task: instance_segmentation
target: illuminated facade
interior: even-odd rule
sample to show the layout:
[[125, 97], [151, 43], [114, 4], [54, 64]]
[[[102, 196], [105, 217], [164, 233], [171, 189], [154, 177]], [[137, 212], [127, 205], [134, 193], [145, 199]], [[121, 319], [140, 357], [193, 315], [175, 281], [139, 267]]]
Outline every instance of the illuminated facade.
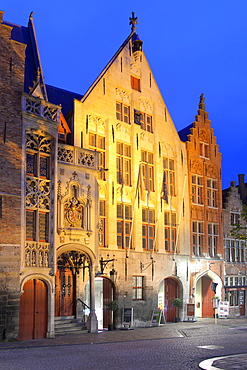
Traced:
[[[179, 132], [181, 140], [186, 141], [188, 160], [189, 194], [190, 202], [190, 248], [191, 252], [190, 273], [190, 296], [191, 302], [195, 304], [195, 315], [198, 317], [212, 317], [214, 312], [211, 300], [215, 294], [223, 300], [222, 294], [224, 272], [223, 249], [222, 218], [221, 155], [206, 109], [204, 96], [202, 93], [200, 100], [196, 117], [194, 123]], [[215, 293], [212, 291], [212, 282], [218, 284]]]
[[[179, 314], [181, 319], [186, 319], [186, 302], [201, 303], [203, 277], [219, 282], [222, 276], [222, 248], [220, 155], [208, 120], [203, 98], [200, 103], [198, 114], [189, 137], [184, 140], [179, 136], [157, 85], [142, 48], [143, 42], [136, 33], [137, 18], [132, 14], [130, 21], [132, 28], [130, 34], [95, 81], [83, 96], [45, 84], [31, 14], [27, 28], [3, 21], [3, 12], [1, 12], [0, 30], [3, 37], [1, 43], [1, 64], [6, 81], [1, 86], [1, 124], [3, 134], [0, 138], [1, 166], [4, 170], [0, 189], [1, 203], [0, 225], [3, 232], [0, 237], [0, 289], [3, 300], [0, 305], [3, 319], [0, 323], [2, 339], [19, 336], [19, 340], [52, 337], [59, 332], [60, 319], [75, 321], [93, 333], [113, 323], [119, 328], [122, 324], [121, 309], [127, 308], [133, 309], [133, 326], [145, 326], [150, 324], [152, 311], [158, 308], [163, 309], [167, 321], [174, 321], [176, 310], [172, 305], [173, 298], [181, 298], [183, 305]], [[106, 308], [108, 303], [118, 302], [118, 309], [114, 314]], [[198, 308], [196, 316], [209, 315]], [[13, 310], [4, 314], [10, 305]], [[37, 305], [42, 309], [36, 312]]]

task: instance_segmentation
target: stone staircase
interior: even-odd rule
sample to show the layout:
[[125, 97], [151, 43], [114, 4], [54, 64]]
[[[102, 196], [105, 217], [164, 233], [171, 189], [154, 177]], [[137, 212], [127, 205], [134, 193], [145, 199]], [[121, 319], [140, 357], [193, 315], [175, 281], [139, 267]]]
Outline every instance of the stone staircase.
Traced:
[[75, 333], [76, 334], [89, 332], [86, 328], [86, 324], [80, 320], [76, 319], [75, 316], [62, 316], [60, 317], [55, 317], [54, 326], [55, 331], [55, 335], [60, 335], [71, 334]]

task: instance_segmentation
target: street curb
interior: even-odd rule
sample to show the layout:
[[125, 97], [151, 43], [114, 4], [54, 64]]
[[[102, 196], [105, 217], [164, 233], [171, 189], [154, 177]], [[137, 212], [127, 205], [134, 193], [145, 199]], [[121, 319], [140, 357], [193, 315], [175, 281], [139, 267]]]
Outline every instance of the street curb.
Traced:
[[247, 356], [247, 354], [245, 353], [241, 354], [234, 355], [224, 356], [212, 358], [205, 360], [200, 363], [199, 362], [199, 367], [204, 370], [225, 370], [223, 369], [212, 365], [214, 361], [220, 360], [222, 359], [231, 358], [233, 357], [238, 358], [243, 356]]
[[214, 366], [212, 366], [213, 362], [220, 359], [228, 357], [229, 356], [224, 356], [220, 357], [217, 357], [205, 360], [200, 363], [199, 362], [199, 367], [204, 370], [225, 370]]

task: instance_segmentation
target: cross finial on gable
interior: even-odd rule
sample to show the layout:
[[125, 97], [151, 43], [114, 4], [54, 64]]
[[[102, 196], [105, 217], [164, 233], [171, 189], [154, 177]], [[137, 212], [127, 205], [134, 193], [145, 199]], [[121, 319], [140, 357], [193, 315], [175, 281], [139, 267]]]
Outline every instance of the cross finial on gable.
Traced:
[[129, 22], [130, 20], [129, 24], [133, 26], [131, 28], [132, 32], [135, 32], [136, 31], [136, 27], [134, 26], [138, 23], [137, 20], [138, 22], [138, 17], [135, 17], [135, 13], [133, 11], [132, 13], [132, 17], [129, 18]]

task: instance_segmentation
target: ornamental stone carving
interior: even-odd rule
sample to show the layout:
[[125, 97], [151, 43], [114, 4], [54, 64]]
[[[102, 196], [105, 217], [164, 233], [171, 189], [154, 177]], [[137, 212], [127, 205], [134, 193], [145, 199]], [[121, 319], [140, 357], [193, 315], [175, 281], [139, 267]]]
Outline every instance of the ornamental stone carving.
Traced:
[[145, 112], [152, 113], [153, 111], [153, 105], [152, 103], [148, 101], [143, 99], [144, 98], [140, 98], [140, 110]]
[[216, 179], [218, 178], [217, 168], [214, 165], [210, 164], [208, 166], [207, 164], [206, 171], [206, 175], [209, 177]]
[[105, 131], [106, 124], [105, 119], [99, 116], [98, 116], [91, 114], [89, 115], [88, 116], [88, 122], [90, 126], [94, 128], [95, 132], [96, 130], [97, 132], [100, 127], [104, 129]]
[[27, 132], [26, 135], [26, 149], [29, 149], [42, 152], [43, 153], [50, 154], [51, 152], [51, 140], [41, 133]]
[[208, 132], [204, 129], [201, 129], [200, 132], [199, 137], [200, 141], [207, 143], [209, 143], [209, 136]]
[[131, 94], [124, 90], [120, 88], [116, 88], [115, 90], [116, 92], [116, 96], [117, 100], [119, 100], [127, 103], [130, 104], [131, 100]]
[[130, 71], [131, 73], [136, 75], [136, 76], [140, 77], [140, 67], [135, 63], [131, 63], [130, 66]]
[[203, 167], [201, 162], [197, 160], [192, 160], [191, 163], [191, 172], [193, 172], [195, 174], [203, 175]]

